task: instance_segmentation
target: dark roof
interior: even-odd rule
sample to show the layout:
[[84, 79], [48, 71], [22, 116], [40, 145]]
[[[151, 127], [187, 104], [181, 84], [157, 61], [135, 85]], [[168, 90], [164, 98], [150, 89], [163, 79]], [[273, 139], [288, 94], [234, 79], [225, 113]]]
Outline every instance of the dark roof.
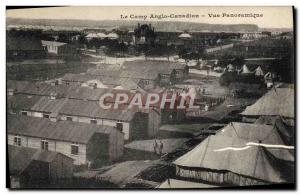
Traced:
[[36, 102], [30, 109], [32, 111], [37, 111], [53, 113], [58, 113], [59, 111], [67, 101], [69, 99], [57, 99], [53, 100], [46, 96], [43, 96], [37, 101]]
[[98, 68], [99, 67], [95, 68], [90, 68], [87, 70], [87, 74], [93, 75], [108, 76], [115, 77], [119, 76], [120, 72], [120, 67], [111, 67], [107, 65], [107, 67], [105, 66]]
[[42, 97], [38, 96], [34, 96], [19, 94], [11, 96], [7, 96], [7, 108], [9, 109], [26, 110], [30, 110], [33, 105]]
[[7, 89], [15, 89], [15, 93], [30, 94], [44, 96], [50, 96], [50, 94], [56, 94], [62, 96], [64, 96], [66, 92], [70, 89], [74, 89], [66, 85], [62, 85], [62, 84], [54, 86], [48, 83], [26, 82], [28, 81], [14, 81], [11, 80], [7, 81]]
[[11, 80], [7, 80], [6, 85], [7, 89], [14, 89], [18, 91], [20, 91], [24, 90], [24, 88], [28, 87], [28, 85], [32, 84], [31, 82], [27, 81], [21, 81]]
[[41, 40], [42, 45], [47, 45], [58, 46], [62, 46], [68, 44], [66, 43], [61, 42], [51, 41]]
[[247, 107], [241, 114], [247, 116], [258, 116], [262, 115], [271, 116], [280, 116], [290, 118], [294, 118], [294, 105], [295, 107], [294, 100], [294, 89], [292, 88], [273, 88], [267, 93], [259, 99], [252, 105]]
[[67, 81], [85, 82], [90, 80], [99, 79], [100, 81], [101, 77], [101, 76], [94, 75], [84, 74], [76, 74], [68, 73], [64, 75], [62, 79], [62, 80]]
[[[9, 164], [9, 168], [10, 174], [17, 175], [21, 173], [32, 161], [40, 161], [48, 163], [52, 162], [58, 153], [59, 154], [58, 152], [48, 151], [37, 149], [30, 148], [26, 147], [20, 147], [16, 146], [8, 145]], [[70, 160], [72, 160], [72, 159], [64, 155], [62, 155]]]
[[20, 135], [50, 139], [62, 141], [74, 142], [86, 144], [95, 133], [101, 133], [108, 134], [112, 132], [112, 130], [116, 130], [115, 128], [106, 126], [99, 126], [99, 125], [83, 123], [67, 121], [63, 121], [53, 122], [48, 119], [44, 118], [31, 117], [27, 116], [11, 115], [7, 115], [7, 133], [11, 134]]
[[95, 88], [97, 89], [92, 89], [88, 87], [73, 86], [69, 86], [73, 88], [71, 89], [66, 92], [66, 96], [67, 98], [78, 99], [95, 100], [99, 100], [102, 95], [108, 90], [100, 88], [102, 89]]
[[124, 110], [119, 109], [115, 109], [111, 110], [112, 109], [104, 110], [104, 109], [100, 107], [99, 102], [90, 101], [86, 101], [69, 99], [63, 106], [58, 113], [62, 114], [78, 116], [83, 116], [99, 118], [106, 119], [114, 120], [131, 121], [133, 118], [136, 112], [133, 110], [125, 108]]
[[101, 82], [106, 85], [120, 85], [119, 79], [116, 79], [116, 77], [104, 76], [95, 75], [87, 74], [73, 74], [69, 73], [64, 75], [62, 79], [63, 81], [76, 82], [82, 82], [80, 83], [86, 82], [92, 80], [97, 80]]
[[[120, 78], [140, 79], [156, 80], [158, 77], [159, 73], [164, 73], [162, 72], [158, 72], [158, 71], [154, 69], [142, 68], [137, 68], [135, 69], [126, 69], [122, 70], [120, 74]], [[168, 74], [172, 73], [170, 72], [172, 71], [168, 72], [166, 73]]]

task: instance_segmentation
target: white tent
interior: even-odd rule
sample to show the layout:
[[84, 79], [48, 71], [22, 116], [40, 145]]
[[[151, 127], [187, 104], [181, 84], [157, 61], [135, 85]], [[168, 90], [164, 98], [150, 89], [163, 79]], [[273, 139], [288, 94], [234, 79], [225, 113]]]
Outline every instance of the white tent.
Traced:
[[259, 65], [255, 70], [255, 76], [259, 77], [262, 76], [260, 77], [264, 76], [264, 73], [261, 67]]
[[243, 65], [242, 69], [240, 71], [241, 74], [250, 74], [251, 72], [247, 66], [248, 65]]
[[102, 39], [106, 38], [106, 34], [104, 33], [100, 33], [102, 32], [98, 33], [97, 32], [97, 37]]
[[234, 70], [234, 66], [231, 64], [230, 63], [227, 67], [227, 71], [229, 72], [233, 72]]
[[88, 34], [86, 37], [89, 41], [90, 40], [94, 38], [98, 38], [97, 34], [93, 33]]
[[109, 33], [106, 37], [110, 39], [118, 39], [119, 37], [117, 34], [112, 32], [113, 33]]
[[181, 34], [177, 37], [185, 39], [185, 38], [189, 39], [187, 38], [191, 38], [193, 37], [189, 34], [187, 33], [183, 33]]

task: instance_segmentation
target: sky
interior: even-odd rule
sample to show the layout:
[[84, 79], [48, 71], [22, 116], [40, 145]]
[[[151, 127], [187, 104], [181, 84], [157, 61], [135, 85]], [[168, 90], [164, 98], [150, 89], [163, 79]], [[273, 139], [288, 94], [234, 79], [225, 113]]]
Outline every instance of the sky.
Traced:
[[[140, 7], [126, 6], [120, 7], [78, 6], [73, 6], [69, 7], [60, 7], [25, 9], [6, 10], [6, 17], [38, 19], [69, 19], [92, 20], [121, 20], [120, 15], [131, 17], [129, 15], [140, 16], [147, 16], [146, 21], [175, 21], [192, 22], [216, 24], [255, 24], [262, 28], [293, 28], [293, 11], [292, 7], [255, 7], [251, 6], [237, 7], [215, 7], [217, 6], [203, 7], [196, 6], [190, 7], [186, 6], [180, 7], [152, 7]], [[171, 18], [165, 18], [160, 20], [155, 18], [151, 20], [150, 15], [155, 14], [159, 15], [162, 14], [168, 15], [173, 14], [198, 14], [200, 18], [183, 18], [179, 19]], [[254, 17], [223, 17], [223, 13], [230, 14], [262, 14], [262, 17], [252, 18]], [[221, 17], [209, 17], [209, 14], [219, 14]], [[141, 18], [129, 19], [131, 18], [125, 18], [122, 20], [141, 20]]]

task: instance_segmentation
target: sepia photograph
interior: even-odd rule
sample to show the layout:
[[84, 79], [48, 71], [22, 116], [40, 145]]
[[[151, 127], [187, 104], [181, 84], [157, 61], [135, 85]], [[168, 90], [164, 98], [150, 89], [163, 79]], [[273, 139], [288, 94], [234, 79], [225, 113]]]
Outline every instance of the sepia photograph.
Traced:
[[293, 6], [83, 6], [25, 7], [7, 6], [5, 11], [6, 81], [6, 187], [12, 189], [45, 189], [166, 190], [191, 189], [195, 190], [238, 189], [287, 189], [292, 190], [296, 188], [295, 85], [295, 37], [294, 22], [295, 10]]

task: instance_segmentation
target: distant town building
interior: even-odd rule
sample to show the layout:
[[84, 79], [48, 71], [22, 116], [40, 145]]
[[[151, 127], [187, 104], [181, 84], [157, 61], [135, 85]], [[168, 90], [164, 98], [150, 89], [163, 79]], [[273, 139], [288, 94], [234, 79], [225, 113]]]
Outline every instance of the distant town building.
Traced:
[[75, 48], [70, 45], [66, 43], [53, 41], [48, 41], [42, 40], [42, 45], [46, 51], [50, 54], [59, 55], [67, 55], [76, 53], [76, 52]]
[[271, 33], [269, 32], [245, 32], [247, 33], [243, 33], [242, 38], [243, 39], [249, 40], [254, 39], [266, 38], [271, 36]]
[[138, 25], [134, 30], [133, 39], [133, 44], [152, 44], [154, 43], [156, 39], [156, 35], [154, 29], [151, 25], [152, 24], [142, 24], [142, 26], [139, 22]]

